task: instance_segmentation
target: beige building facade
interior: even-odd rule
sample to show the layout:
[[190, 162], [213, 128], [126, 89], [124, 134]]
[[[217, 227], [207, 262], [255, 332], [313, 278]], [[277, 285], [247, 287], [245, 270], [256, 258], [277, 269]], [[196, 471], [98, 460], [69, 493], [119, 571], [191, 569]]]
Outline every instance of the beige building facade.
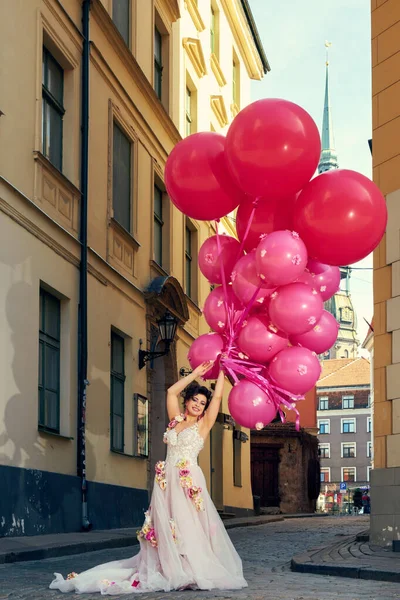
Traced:
[[373, 324], [374, 400], [373, 407], [374, 467], [371, 473], [371, 542], [384, 546], [392, 545], [393, 540], [400, 540], [400, 316], [400, 169], [400, 149], [398, 131], [400, 124], [400, 39], [398, 34], [400, 25], [400, 4], [395, 0], [372, 0], [372, 92], [373, 126], [372, 151], [373, 157], [373, 179], [387, 199], [388, 223], [385, 236], [374, 254], [374, 319]]
[[[169, 202], [162, 179], [168, 154], [183, 136], [202, 130], [224, 132], [237, 111], [250, 101], [250, 81], [260, 79], [270, 69], [246, 0], [63, 0], [14, 0], [3, 13], [0, 26], [3, 89], [0, 124], [0, 249], [0, 316], [3, 393], [0, 399], [0, 479], [8, 492], [0, 498], [0, 535], [19, 535], [139, 525], [152, 487], [154, 461], [164, 458], [165, 390], [188, 367], [187, 352], [194, 338], [208, 330], [200, 311], [210, 288], [197, 269], [197, 252], [202, 242], [214, 231], [211, 224], [188, 220]], [[239, 430], [232, 429], [225, 398], [220, 417], [199, 459], [218, 509], [245, 515], [253, 506], [250, 477], [250, 444]], [[159, 320], [171, 315], [178, 329], [167, 354], [139, 365], [139, 351], [163, 351], [159, 341]], [[225, 230], [233, 233], [231, 221], [226, 219]]]

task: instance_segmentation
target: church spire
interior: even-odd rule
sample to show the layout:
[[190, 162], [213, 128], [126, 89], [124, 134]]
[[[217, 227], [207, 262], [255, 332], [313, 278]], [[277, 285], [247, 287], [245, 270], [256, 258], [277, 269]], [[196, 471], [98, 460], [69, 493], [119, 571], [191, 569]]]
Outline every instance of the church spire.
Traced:
[[329, 86], [329, 70], [328, 49], [332, 44], [329, 42], [325, 42], [325, 47], [327, 48], [326, 55], [326, 73], [325, 96], [323, 117], [322, 134], [321, 138], [322, 146], [320, 161], [318, 167], [319, 174], [323, 173], [330, 170], [338, 168], [338, 163], [334, 140], [331, 109]]

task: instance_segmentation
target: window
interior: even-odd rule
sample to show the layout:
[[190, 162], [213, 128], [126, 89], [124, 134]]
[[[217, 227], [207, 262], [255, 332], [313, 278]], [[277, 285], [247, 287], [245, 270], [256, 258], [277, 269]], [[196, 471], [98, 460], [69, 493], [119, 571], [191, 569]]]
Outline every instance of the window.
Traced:
[[371, 471], [373, 467], [371, 466], [367, 466], [367, 479], [368, 483], [370, 481]]
[[234, 53], [232, 69], [232, 101], [235, 106], [240, 107], [240, 78], [239, 61]]
[[154, 88], [157, 95], [160, 100], [162, 99], [162, 73], [163, 69], [162, 52], [162, 35], [159, 29], [155, 26], [154, 35]]
[[233, 433], [233, 460], [234, 482], [234, 486], [241, 487], [242, 485], [242, 476], [241, 478], [242, 470], [242, 442], [240, 439], [240, 428], [236, 428]]
[[211, 6], [211, 12], [210, 33], [210, 48], [212, 53], [216, 54], [216, 15], [215, 11]]
[[135, 404], [134, 409], [134, 428], [135, 432], [134, 443], [134, 455], [144, 457], [148, 457], [148, 402], [147, 398], [139, 394], [135, 394], [134, 397]]
[[124, 452], [124, 416], [125, 404], [124, 400], [125, 386], [125, 343], [124, 338], [112, 331], [111, 336], [111, 380], [110, 384], [111, 392], [111, 421], [110, 425], [111, 431], [111, 449], [120, 452]]
[[372, 417], [367, 417], [367, 433], [371, 433], [372, 431]]
[[328, 410], [329, 406], [329, 401], [328, 397], [320, 397], [319, 399], [319, 403], [318, 410]]
[[158, 265], [163, 266], [163, 227], [164, 223], [163, 218], [163, 191], [156, 184], [154, 187], [154, 258]]
[[354, 409], [354, 396], [343, 396], [342, 399], [342, 409]]
[[353, 312], [350, 308], [346, 307], [340, 309], [340, 320], [343, 322], [348, 323], [352, 323], [353, 321]]
[[356, 431], [355, 420], [354, 418], [352, 419], [341, 419], [341, 433], [355, 433]]
[[186, 121], [186, 136], [189, 136], [192, 132], [192, 94], [191, 90], [187, 87], [186, 88], [186, 99], [185, 103]]
[[131, 233], [132, 229], [131, 216], [132, 163], [132, 144], [129, 138], [123, 132], [118, 125], [114, 121], [113, 130], [113, 215], [115, 220], [127, 231]]
[[367, 405], [368, 408], [371, 407], [371, 394], [368, 394], [368, 398]]
[[367, 443], [367, 457], [370, 459], [372, 459], [372, 443], [373, 442], [369, 441]]
[[330, 482], [330, 468], [326, 468], [322, 467], [320, 471], [320, 477], [321, 483], [326, 483]]
[[59, 433], [60, 429], [60, 340], [61, 318], [61, 307], [59, 299], [41, 288], [40, 290], [39, 319], [39, 358], [38, 391], [39, 408], [38, 413], [38, 428], [53, 432]]
[[350, 443], [342, 443], [341, 446], [341, 454], [342, 458], [352, 458], [356, 457], [356, 445], [355, 441]]
[[46, 48], [43, 48], [42, 71], [42, 143], [43, 153], [57, 169], [62, 170], [63, 119], [65, 112], [63, 104], [64, 88], [64, 72], [62, 68]]
[[320, 435], [325, 434], [329, 434], [330, 432], [330, 420], [318, 420], [319, 433]]
[[319, 444], [319, 452], [320, 458], [327, 459], [331, 458], [330, 457], [330, 444], [328, 443], [326, 444]]
[[355, 482], [356, 480], [356, 468], [354, 467], [342, 467], [341, 471], [342, 473], [342, 481], [345, 482]]
[[193, 244], [192, 237], [193, 233], [190, 228], [186, 224], [185, 233], [185, 291], [187, 296], [191, 297], [193, 292], [192, 269], [192, 261], [193, 263], [192, 250]]
[[113, 0], [112, 7], [112, 18], [115, 25], [125, 42], [128, 47], [130, 47], [130, 0]]

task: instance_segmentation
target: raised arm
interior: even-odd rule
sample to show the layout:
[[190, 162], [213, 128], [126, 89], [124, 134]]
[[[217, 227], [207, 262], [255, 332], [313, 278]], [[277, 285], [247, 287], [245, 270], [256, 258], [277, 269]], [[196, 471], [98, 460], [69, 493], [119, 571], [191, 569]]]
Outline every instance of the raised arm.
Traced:
[[179, 401], [179, 396], [184, 389], [198, 377], [203, 376], [213, 366], [213, 361], [208, 361], [203, 363], [187, 376], [179, 380], [167, 390], [167, 410], [169, 419], [171, 420], [182, 412]]
[[210, 403], [205, 414], [203, 420], [204, 426], [209, 432], [214, 425], [218, 415], [222, 399], [225, 380], [225, 375], [222, 369], [219, 373], [217, 381], [213, 395]]

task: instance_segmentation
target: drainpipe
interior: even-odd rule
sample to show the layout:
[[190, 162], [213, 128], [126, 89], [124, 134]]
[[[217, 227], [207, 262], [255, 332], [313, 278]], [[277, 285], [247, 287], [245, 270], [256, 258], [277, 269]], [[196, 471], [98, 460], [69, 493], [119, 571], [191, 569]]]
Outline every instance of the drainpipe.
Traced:
[[81, 119], [81, 192], [80, 231], [81, 254], [79, 288], [78, 327], [78, 403], [77, 426], [77, 473], [81, 480], [81, 526], [83, 531], [89, 531], [92, 526], [88, 518], [87, 497], [86, 462], [86, 398], [88, 382], [87, 378], [88, 362], [88, 338], [87, 315], [88, 311], [87, 290], [87, 265], [88, 247], [87, 243], [88, 187], [88, 151], [89, 129], [89, 59], [90, 51], [89, 32], [90, 0], [83, 0], [82, 7], [82, 31], [83, 35], [82, 68]]

